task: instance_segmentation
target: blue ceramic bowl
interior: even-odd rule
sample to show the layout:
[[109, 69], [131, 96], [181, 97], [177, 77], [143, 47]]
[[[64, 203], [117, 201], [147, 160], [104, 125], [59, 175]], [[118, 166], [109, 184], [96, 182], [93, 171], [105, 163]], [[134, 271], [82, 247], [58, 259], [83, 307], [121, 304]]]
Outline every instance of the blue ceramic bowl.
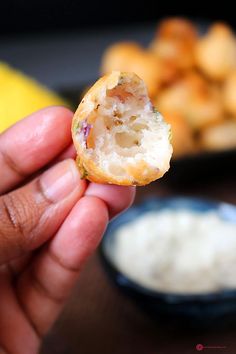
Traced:
[[112, 252], [114, 243], [114, 234], [120, 226], [135, 219], [149, 211], [169, 209], [173, 210], [186, 209], [203, 213], [210, 211], [214, 211], [224, 219], [236, 223], [236, 207], [225, 203], [193, 198], [178, 197], [174, 198], [166, 198], [150, 199], [139, 205], [133, 207], [110, 223], [100, 247], [100, 256], [105, 269], [109, 277], [123, 293], [132, 299], [138, 306], [146, 311], [155, 319], [159, 321], [181, 325], [188, 326], [208, 328], [227, 326], [229, 324], [236, 324], [236, 290], [223, 290], [211, 293], [197, 294], [179, 294], [160, 292], [146, 288], [130, 279], [119, 270], [111, 261], [109, 255]]

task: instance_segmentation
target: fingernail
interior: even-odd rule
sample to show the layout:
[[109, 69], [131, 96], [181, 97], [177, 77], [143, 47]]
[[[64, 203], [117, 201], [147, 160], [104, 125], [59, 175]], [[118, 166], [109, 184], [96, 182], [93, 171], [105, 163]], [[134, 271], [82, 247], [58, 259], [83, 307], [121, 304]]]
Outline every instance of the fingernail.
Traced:
[[53, 167], [42, 175], [40, 182], [44, 193], [48, 199], [55, 203], [60, 201], [64, 199], [72, 193], [79, 184], [80, 178], [79, 173], [76, 166], [74, 161], [71, 159], [62, 162]]

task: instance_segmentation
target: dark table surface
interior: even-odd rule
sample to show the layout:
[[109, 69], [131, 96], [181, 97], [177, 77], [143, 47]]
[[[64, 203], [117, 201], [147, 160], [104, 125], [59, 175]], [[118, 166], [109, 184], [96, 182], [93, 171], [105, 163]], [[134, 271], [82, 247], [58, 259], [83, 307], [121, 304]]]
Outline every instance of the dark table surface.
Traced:
[[[78, 354], [157, 354], [186, 354], [197, 353], [196, 344], [200, 343], [206, 346], [224, 346], [226, 349], [205, 349], [203, 352], [236, 354], [236, 328], [204, 331], [198, 330], [183, 330], [166, 326], [161, 323], [155, 323], [112, 285], [106, 276], [100, 262], [98, 254], [95, 254], [88, 262], [82, 272], [79, 280], [62, 314], [52, 330], [45, 340], [42, 349], [42, 354]], [[146, 187], [138, 188], [136, 202], [140, 202], [145, 198], [150, 196], [187, 195], [202, 196], [236, 203], [236, 185], [235, 178], [226, 177], [222, 178], [216, 177], [205, 183], [201, 182], [174, 185], [168, 182], [165, 178]]]

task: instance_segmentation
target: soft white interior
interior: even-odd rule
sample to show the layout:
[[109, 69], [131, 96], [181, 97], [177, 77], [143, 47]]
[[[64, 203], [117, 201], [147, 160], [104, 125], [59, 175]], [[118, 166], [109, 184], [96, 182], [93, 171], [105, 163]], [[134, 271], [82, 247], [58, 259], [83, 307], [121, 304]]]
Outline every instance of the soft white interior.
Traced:
[[127, 165], [137, 166], [138, 162], [143, 160], [148, 164], [148, 168], [141, 170], [140, 174], [147, 175], [150, 168], [162, 170], [165, 169], [170, 157], [169, 128], [159, 113], [155, 112], [151, 103], [147, 95], [145, 87], [139, 84], [125, 83], [115, 88], [104, 92], [105, 97], [101, 98], [96, 110], [97, 118], [92, 126], [93, 136], [95, 140], [94, 149], [88, 148], [87, 153], [92, 155], [93, 160], [109, 175], [114, 175], [119, 179], [127, 178], [131, 180], [133, 179], [126, 170]]

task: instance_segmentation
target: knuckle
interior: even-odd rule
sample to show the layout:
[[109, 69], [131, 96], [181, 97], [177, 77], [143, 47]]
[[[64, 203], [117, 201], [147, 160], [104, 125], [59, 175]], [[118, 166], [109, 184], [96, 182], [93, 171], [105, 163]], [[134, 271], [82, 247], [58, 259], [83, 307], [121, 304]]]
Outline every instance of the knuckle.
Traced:
[[46, 231], [51, 219], [51, 214], [46, 212], [46, 210], [52, 203], [46, 199], [37, 180], [35, 180], [27, 185], [14, 191], [0, 197], [0, 259], [6, 260], [20, 255], [35, 248], [41, 242], [37, 235], [44, 235], [45, 231]]
[[[8, 239], [12, 238], [13, 242], [17, 242], [21, 245], [25, 245], [30, 239], [29, 235], [32, 234], [35, 227], [38, 223], [40, 216], [40, 209], [35, 204], [34, 200], [31, 195], [29, 195], [26, 193], [20, 193], [20, 191], [16, 191], [5, 195], [1, 197], [0, 202], [0, 210], [1, 230], [1, 234], [5, 235]], [[17, 237], [14, 236], [17, 235]]]
[[1, 202], [1, 212], [2, 214], [1, 219], [2, 223], [4, 226], [5, 231], [7, 231], [11, 234], [13, 231], [15, 235], [16, 234], [24, 236], [24, 231], [27, 221], [26, 208], [25, 208], [23, 200], [17, 196], [17, 197], [12, 193], [10, 193], [3, 196], [2, 195]]

